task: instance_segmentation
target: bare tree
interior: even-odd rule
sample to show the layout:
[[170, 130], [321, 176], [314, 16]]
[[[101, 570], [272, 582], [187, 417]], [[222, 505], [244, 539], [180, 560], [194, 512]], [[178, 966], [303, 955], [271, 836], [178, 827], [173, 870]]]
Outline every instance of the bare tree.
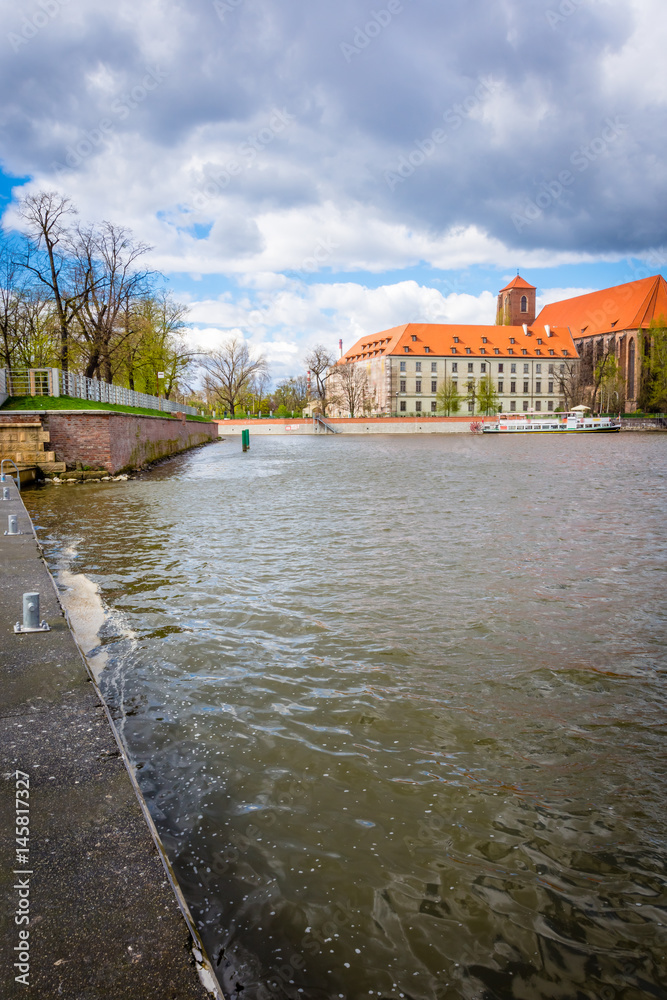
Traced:
[[308, 369], [314, 377], [314, 384], [311, 388], [311, 392], [320, 402], [322, 414], [325, 415], [328, 402], [327, 391], [327, 382], [330, 370], [335, 365], [336, 359], [334, 353], [330, 351], [323, 345], [318, 345], [307, 354], [304, 360]]
[[350, 417], [354, 417], [359, 411], [366, 412], [371, 410], [373, 398], [366, 371], [357, 363], [342, 363], [334, 366], [331, 371], [329, 379], [329, 400], [349, 412]]
[[72, 289], [68, 246], [71, 224], [77, 212], [69, 199], [51, 191], [27, 196], [20, 204], [19, 213], [27, 227], [27, 248], [20, 263], [37, 278], [50, 292], [53, 297], [58, 321], [60, 337], [60, 364], [63, 371], [67, 371], [69, 366], [69, 350], [70, 326], [80, 303], [80, 293]]
[[99, 226], [78, 227], [72, 241], [75, 277], [80, 303], [76, 314], [82, 337], [88, 345], [88, 356], [85, 371], [87, 378], [99, 374], [110, 384], [113, 377], [112, 355], [123, 341], [126, 332], [119, 320], [129, 300], [145, 291], [149, 270], [138, 268], [138, 262], [151, 248], [145, 244], [135, 241], [130, 230], [105, 221]]
[[268, 365], [263, 354], [253, 357], [247, 344], [240, 336], [233, 336], [219, 349], [203, 356], [202, 363], [207, 372], [206, 387], [233, 416], [237, 405], [252, 380], [268, 372]]
[[558, 388], [558, 393], [563, 399], [566, 410], [571, 410], [573, 406], [583, 403], [587, 394], [579, 361], [579, 359], [553, 364], [553, 372], [549, 370], [549, 379], [553, 378]]

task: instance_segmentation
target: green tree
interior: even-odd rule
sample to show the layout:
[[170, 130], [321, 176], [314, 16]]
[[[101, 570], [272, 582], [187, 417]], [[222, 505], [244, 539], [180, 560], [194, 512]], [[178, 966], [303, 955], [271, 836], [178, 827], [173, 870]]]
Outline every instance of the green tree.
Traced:
[[660, 320], [651, 322], [648, 330], [640, 332], [641, 355], [642, 359], [641, 380], [639, 404], [644, 409], [655, 412], [667, 412], [667, 324], [661, 315]]
[[469, 412], [474, 414], [477, 402], [477, 386], [474, 379], [469, 379], [466, 383], [466, 393], [463, 400], [469, 404]]
[[494, 382], [490, 374], [488, 374], [480, 378], [477, 389], [477, 401], [480, 411], [488, 415], [499, 410], [499, 401]]
[[450, 377], [446, 377], [437, 390], [436, 399], [438, 412], [443, 413], [447, 416], [458, 413], [460, 409], [461, 399], [458, 392], [458, 384]]

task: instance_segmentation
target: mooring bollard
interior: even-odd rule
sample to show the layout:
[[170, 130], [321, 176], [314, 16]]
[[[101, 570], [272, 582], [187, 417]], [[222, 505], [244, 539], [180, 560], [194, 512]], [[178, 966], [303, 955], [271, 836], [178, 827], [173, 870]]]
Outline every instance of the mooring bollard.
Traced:
[[27, 592], [23, 594], [23, 624], [17, 622], [14, 628], [14, 632], [17, 633], [51, 631], [46, 621], [40, 621], [40, 596], [38, 592]]
[[5, 500], [9, 500], [10, 498], [10, 489], [7, 487], [3, 487], [3, 495], [2, 499]]
[[15, 515], [8, 515], [8, 529], [5, 533], [5, 535], [16, 535], [20, 534], [18, 527], [18, 516], [14, 514]]
[[243, 453], [250, 449], [249, 436], [249, 429], [242, 429], [242, 447]]

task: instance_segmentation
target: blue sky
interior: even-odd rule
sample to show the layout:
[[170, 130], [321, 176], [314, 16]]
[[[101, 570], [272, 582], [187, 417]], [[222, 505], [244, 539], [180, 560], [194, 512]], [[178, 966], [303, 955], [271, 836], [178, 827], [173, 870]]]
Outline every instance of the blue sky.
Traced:
[[472, 0], [464, 4], [431, 0], [340, 0], [335, 5], [303, 0], [125, 0], [101, 9], [82, 0], [49, 0], [27, 4], [11, 0], [0, 11], [4, 112], [0, 122], [0, 206], [5, 227], [17, 225], [16, 206], [22, 192], [54, 188], [73, 199], [83, 219], [120, 222], [153, 247], [152, 264], [164, 272], [176, 296], [189, 305], [193, 342], [213, 348], [234, 331], [267, 354], [276, 377], [299, 372], [306, 349], [316, 343], [348, 346], [364, 334], [409, 321], [493, 322], [496, 293], [519, 269], [544, 302], [667, 269], [667, 83], [664, 8], [657, 0]]

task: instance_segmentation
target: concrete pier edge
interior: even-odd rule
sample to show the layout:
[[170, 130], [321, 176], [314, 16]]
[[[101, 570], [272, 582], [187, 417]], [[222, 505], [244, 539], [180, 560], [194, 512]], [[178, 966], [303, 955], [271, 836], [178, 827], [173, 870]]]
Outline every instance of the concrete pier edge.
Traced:
[[[78, 641], [68, 615], [61, 601], [57, 583], [50, 570], [31, 518], [13, 479], [8, 480], [2, 484], [11, 488], [12, 512], [17, 513], [16, 503], [20, 504], [18, 512], [21, 516], [21, 533], [34, 543], [42, 574], [47, 578], [58, 608], [66, 624], [69, 636], [84, 670], [87, 681], [91, 684], [97, 701], [104, 714], [111, 734], [145, 823], [191, 940], [191, 951], [196, 970], [192, 974], [199, 979], [200, 986], [209, 997], [213, 996], [217, 1000], [226, 1000], [191, 914], [141, 790], [130, 757], [117, 728], [87, 659]], [[9, 505], [0, 504], [0, 512], [3, 516]], [[30, 641], [31, 637], [27, 636], [17, 641]], [[111, 999], [115, 994], [109, 993]]]

